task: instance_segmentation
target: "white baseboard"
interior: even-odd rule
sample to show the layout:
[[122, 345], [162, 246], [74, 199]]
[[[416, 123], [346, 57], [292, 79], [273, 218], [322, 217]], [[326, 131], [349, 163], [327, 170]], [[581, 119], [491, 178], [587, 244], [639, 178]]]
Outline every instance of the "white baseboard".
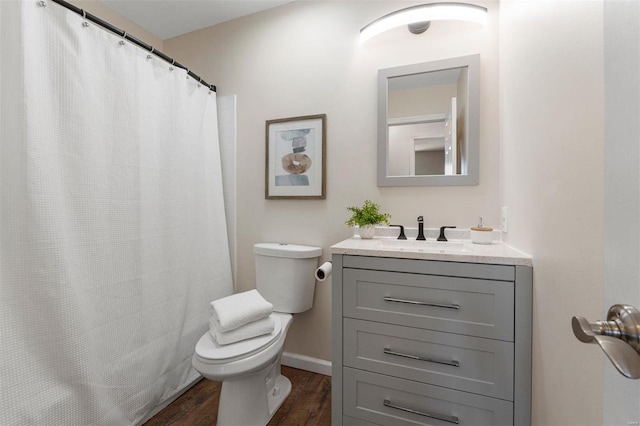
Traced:
[[290, 367], [304, 370], [328, 376], [331, 376], [331, 362], [324, 360], [303, 355], [286, 352], [284, 352], [282, 356], [282, 365]]

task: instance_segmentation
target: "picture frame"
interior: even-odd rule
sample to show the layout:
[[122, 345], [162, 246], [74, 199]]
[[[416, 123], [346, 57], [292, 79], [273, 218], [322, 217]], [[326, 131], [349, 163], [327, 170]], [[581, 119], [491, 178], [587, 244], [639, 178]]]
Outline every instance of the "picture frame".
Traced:
[[265, 194], [265, 199], [326, 199], [326, 114], [305, 116], [267, 120], [265, 134], [266, 143]]

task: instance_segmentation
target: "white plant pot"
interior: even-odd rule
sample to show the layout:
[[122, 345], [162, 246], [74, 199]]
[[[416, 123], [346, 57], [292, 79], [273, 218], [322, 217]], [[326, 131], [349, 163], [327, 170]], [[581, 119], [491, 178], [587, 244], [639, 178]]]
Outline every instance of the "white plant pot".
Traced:
[[359, 228], [359, 232], [360, 238], [365, 239], [372, 239], [375, 234], [375, 226], [373, 225], [364, 225], [366, 226], [362, 226]]

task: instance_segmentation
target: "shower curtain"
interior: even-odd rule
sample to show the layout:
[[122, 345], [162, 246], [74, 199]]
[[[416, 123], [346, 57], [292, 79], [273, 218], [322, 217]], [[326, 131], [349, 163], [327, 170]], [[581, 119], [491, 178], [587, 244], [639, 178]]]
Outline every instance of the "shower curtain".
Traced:
[[83, 25], [83, 18], [50, 1], [0, 1], [0, 425], [125, 425], [138, 423], [199, 376], [190, 366], [196, 341], [207, 329], [209, 301], [233, 293], [222, 189], [216, 113], [216, 96], [181, 70], [90, 23]]

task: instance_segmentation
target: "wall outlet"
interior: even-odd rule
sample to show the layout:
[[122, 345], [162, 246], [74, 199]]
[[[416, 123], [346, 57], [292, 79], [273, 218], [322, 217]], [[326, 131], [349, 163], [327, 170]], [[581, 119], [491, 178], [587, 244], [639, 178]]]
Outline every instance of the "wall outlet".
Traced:
[[508, 207], [504, 206], [503, 206], [501, 210], [501, 230], [504, 234], [508, 232]]

